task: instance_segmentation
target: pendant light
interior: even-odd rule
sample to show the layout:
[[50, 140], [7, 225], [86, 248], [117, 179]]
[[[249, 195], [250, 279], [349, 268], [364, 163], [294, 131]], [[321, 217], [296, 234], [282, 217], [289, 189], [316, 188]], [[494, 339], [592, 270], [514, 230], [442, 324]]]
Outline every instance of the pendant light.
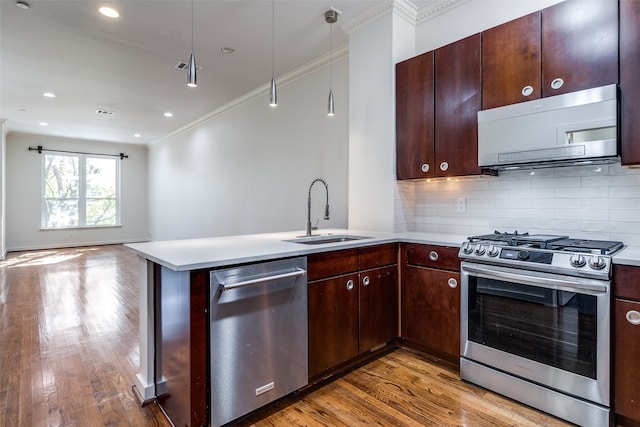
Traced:
[[193, 0], [191, 0], [191, 50], [189, 62], [188, 76], [187, 87], [197, 87], [196, 64], [193, 46], [194, 32], [194, 17], [193, 4]]
[[335, 115], [334, 108], [334, 99], [332, 89], [332, 66], [333, 62], [332, 53], [332, 39], [333, 25], [336, 21], [337, 23], [338, 13], [336, 10], [331, 9], [325, 12], [325, 21], [330, 24], [330, 81], [330, 87], [328, 100], [327, 113], [328, 117], [332, 117]]
[[272, 0], [272, 75], [270, 93], [270, 101], [269, 106], [273, 107], [277, 107], [277, 90], [275, 78], [275, 0]]

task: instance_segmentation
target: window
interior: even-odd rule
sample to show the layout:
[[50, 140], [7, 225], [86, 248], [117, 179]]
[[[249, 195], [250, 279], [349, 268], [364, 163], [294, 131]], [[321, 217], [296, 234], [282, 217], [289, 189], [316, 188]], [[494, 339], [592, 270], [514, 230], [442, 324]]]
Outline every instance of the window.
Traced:
[[61, 228], [115, 226], [119, 225], [119, 184], [120, 166], [119, 159], [81, 154], [76, 155], [45, 154], [43, 158], [43, 191], [42, 228]]

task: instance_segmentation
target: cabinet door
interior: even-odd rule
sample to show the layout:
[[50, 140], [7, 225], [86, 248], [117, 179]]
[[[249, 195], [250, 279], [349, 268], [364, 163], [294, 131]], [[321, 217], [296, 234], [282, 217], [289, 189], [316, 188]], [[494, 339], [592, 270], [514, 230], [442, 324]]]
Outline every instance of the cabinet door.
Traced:
[[[542, 10], [542, 34], [543, 96], [550, 96], [611, 84], [618, 83], [618, 0], [568, 0]], [[557, 79], [561, 79], [565, 83], [555, 90], [551, 84]]]
[[458, 285], [460, 281], [460, 274], [451, 272], [417, 267], [404, 267], [402, 275], [401, 305], [402, 309], [401, 320], [401, 337], [440, 353], [458, 358], [460, 354], [460, 289]]
[[367, 352], [373, 348], [397, 338], [398, 334], [398, 296], [397, 265], [387, 267], [363, 271], [359, 275], [360, 279], [359, 330], [359, 353]]
[[637, 124], [640, 120], [640, 84], [638, 84], [638, 70], [640, 70], [640, 28], [640, 2], [636, 0], [620, 0], [620, 78], [621, 100], [621, 164], [626, 165], [640, 165], [640, 128]]
[[614, 409], [616, 413], [630, 419], [640, 421], [640, 357], [640, 325], [634, 325], [627, 320], [627, 312], [636, 312], [629, 316], [633, 318], [640, 317], [640, 303], [619, 299], [615, 299], [615, 332], [614, 401]]
[[349, 274], [329, 279], [311, 282], [308, 285], [309, 326], [309, 377], [312, 377], [358, 355], [358, 274]]
[[434, 92], [433, 69], [433, 52], [429, 52], [396, 64], [396, 157], [397, 179], [409, 179], [433, 177], [434, 173], [433, 165], [434, 159]]
[[480, 33], [435, 50], [435, 136], [436, 176], [442, 177], [480, 174], [477, 155], [477, 113], [481, 107]]
[[482, 109], [488, 109], [540, 98], [542, 93], [541, 86], [541, 12], [536, 12], [482, 32]]

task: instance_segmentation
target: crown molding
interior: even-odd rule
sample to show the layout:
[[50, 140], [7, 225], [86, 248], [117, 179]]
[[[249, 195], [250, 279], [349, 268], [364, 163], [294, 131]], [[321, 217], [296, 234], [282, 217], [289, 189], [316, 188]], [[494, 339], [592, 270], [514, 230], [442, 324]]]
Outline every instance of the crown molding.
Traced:
[[363, 27], [364, 27], [393, 12], [395, 3], [394, 1], [384, 1], [353, 19], [344, 23], [340, 28], [348, 35]]
[[[267, 105], [268, 95], [271, 88], [270, 81], [263, 85], [191, 122], [169, 134], [151, 142], [149, 145], [153, 145], [162, 141], [169, 140], [192, 129], [209, 120], [219, 116], [229, 111], [257, 98], [264, 97], [265, 103], [265, 108], [269, 108]], [[307, 76], [349, 56], [348, 43], [337, 49], [332, 53], [328, 53], [290, 72], [276, 78], [278, 87], [282, 87], [292, 82]]]
[[457, 7], [470, 2], [471, 0], [433, 0], [430, 4], [422, 7], [417, 11], [416, 26], [421, 24], [437, 17]]

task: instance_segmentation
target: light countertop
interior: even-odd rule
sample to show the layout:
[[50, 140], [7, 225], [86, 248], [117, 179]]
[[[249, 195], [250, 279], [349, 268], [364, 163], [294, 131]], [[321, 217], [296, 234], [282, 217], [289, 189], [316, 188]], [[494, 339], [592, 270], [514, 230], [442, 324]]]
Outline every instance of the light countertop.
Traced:
[[[413, 232], [394, 233], [356, 230], [331, 229], [323, 229], [314, 232], [314, 235], [345, 235], [366, 236], [366, 239], [312, 245], [308, 245], [286, 241], [305, 235], [304, 231], [300, 231], [228, 236], [193, 239], [160, 241], [125, 244], [142, 257], [176, 271], [184, 271], [227, 266], [237, 264], [263, 261], [272, 259], [307, 255], [315, 253], [395, 242], [405, 242], [459, 247], [468, 236], [452, 234]], [[640, 266], [640, 247], [627, 247], [613, 257], [613, 262], [617, 264]]]
[[401, 233], [392, 233], [356, 230], [330, 229], [314, 231], [314, 235], [348, 235], [365, 236], [369, 238], [342, 242], [308, 245], [286, 241], [304, 235], [304, 231], [256, 234], [193, 239], [160, 241], [126, 244], [125, 246], [136, 252], [142, 257], [176, 271], [183, 271], [226, 266], [236, 264], [254, 262], [286, 257], [303, 256], [315, 253], [394, 242], [410, 242], [459, 247], [466, 237], [461, 235], [411, 232]]

